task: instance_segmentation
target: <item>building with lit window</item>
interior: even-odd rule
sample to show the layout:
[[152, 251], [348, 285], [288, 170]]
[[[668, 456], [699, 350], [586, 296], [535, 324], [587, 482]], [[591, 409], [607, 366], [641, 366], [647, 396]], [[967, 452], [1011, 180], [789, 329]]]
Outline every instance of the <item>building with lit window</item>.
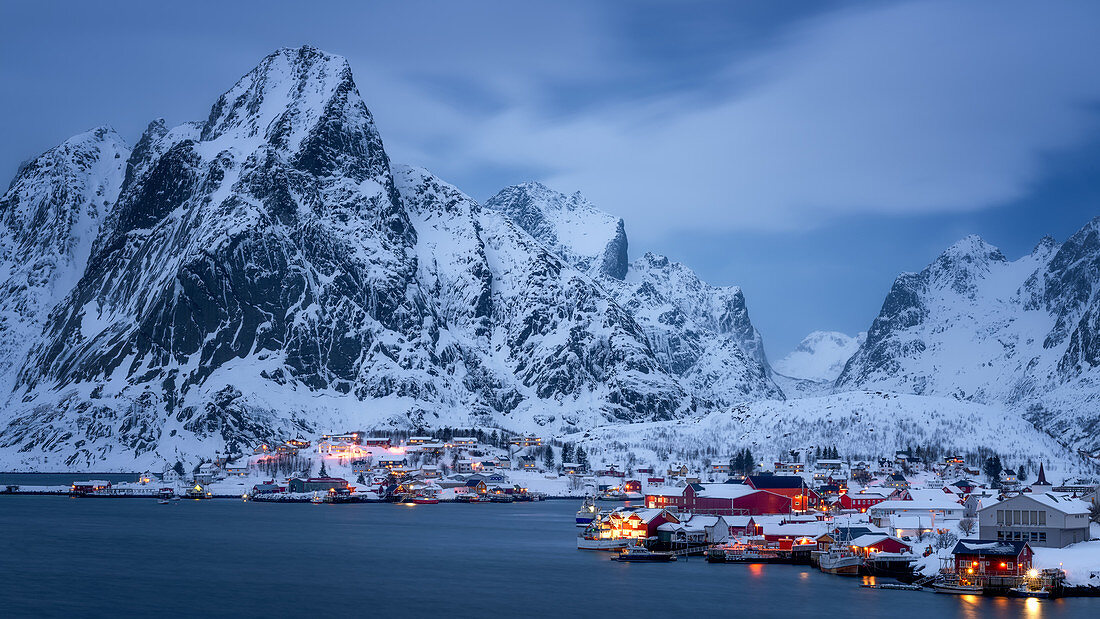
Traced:
[[1025, 541], [1036, 547], [1062, 547], [1089, 539], [1089, 504], [1079, 499], [1048, 493], [1023, 493], [978, 510], [979, 535], [984, 539], [1007, 541]]

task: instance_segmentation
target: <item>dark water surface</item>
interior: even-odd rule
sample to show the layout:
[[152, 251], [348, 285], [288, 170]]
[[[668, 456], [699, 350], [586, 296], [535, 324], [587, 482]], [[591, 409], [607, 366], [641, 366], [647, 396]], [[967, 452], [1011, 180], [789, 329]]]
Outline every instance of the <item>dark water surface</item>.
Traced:
[[231, 500], [186, 501], [164, 506], [151, 499], [79, 499], [64, 497], [0, 496], [0, 617], [49, 616], [192, 616], [275, 617], [305, 615], [495, 617], [553, 616], [776, 617], [1100, 617], [1100, 598], [1080, 598], [1046, 601], [946, 596], [922, 592], [859, 589], [857, 580], [825, 575], [806, 567], [777, 565], [711, 565], [698, 558], [667, 564], [616, 564], [606, 554], [575, 549], [574, 501], [521, 504], [444, 504], [414, 507], [382, 504], [334, 505], [245, 503]]

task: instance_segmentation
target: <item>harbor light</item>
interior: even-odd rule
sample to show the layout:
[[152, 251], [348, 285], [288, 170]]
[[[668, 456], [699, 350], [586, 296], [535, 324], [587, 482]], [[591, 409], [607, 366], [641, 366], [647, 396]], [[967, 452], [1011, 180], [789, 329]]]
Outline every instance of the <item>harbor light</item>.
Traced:
[[1038, 572], [1037, 569], [1031, 568], [1033, 569], [1028, 570], [1027, 574], [1028, 578], [1034, 579], [1038, 576]]

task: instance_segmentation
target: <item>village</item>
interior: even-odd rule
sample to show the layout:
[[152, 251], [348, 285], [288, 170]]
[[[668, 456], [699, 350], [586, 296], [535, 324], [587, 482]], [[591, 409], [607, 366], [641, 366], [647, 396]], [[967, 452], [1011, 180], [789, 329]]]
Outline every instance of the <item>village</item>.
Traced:
[[1031, 483], [992, 456], [979, 464], [957, 454], [933, 460], [904, 450], [873, 461], [841, 459], [835, 448], [795, 454], [788, 460], [758, 463], [747, 449], [704, 466], [675, 462], [660, 467], [590, 461], [583, 447], [527, 434], [446, 429], [432, 433], [336, 433], [255, 445], [249, 454], [215, 455], [187, 470], [179, 463], [131, 481], [86, 480], [63, 487], [7, 486], [5, 493], [66, 494], [83, 498], [149, 498], [168, 504], [184, 499], [232, 498], [246, 501], [329, 504], [390, 502], [416, 506], [440, 503], [514, 503], [556, 498], [584, 499], [576, 515], [578, 550], [605, 551], [620, 562], [669, 562], [696, 555], [711, 563], [782, 563], [810, 565], [832, 575], [881, 577], [862, 584], [867, 587], [923, 589], [944, 593], [1049, 597], [1100, 593], [1100, 484], [1089, 478], [1049, 480], [1042, 462]]
[[577, 513], [578, 549], [610, 551], [614, 560], [628, 562], [670, 562], [689, 555], [702, 555], [711, 563], [787, 563], [813, 566], [828, 574], [872, 577], [860, 585], [871, 588], [930, 590], [944, 594], [1001, 595], [1038, 598], [1100, 594], [1100, 506], [1095, 479], [1049, 480], [1041, 463], [1035, 481], [1026, 484], [1013, 470], [1000, 470], [999, 458], [992, 456], [981, 468], [954, 454], [933, 462], [904, 451], [872, 462], [844, 460], [826, 450], [825, 457], [758, 465], [747, 451], [698, 471], [677, 463], [660, 472], [647, 467], [633, 471], [639, 476], [604, 491], [598, 498], [625, 492], [645, 498], [614, 509], [599, 509], [599, 502], [587, 501]]

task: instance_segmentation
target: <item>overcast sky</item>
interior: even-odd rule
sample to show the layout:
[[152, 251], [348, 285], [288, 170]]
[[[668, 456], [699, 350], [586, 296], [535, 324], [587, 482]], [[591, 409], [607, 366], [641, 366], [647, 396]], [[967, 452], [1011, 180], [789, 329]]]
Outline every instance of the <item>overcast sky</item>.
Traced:
[[271, 50], [308, 43], [347, 57], [393, 161], [425, 166], [481, 201], [507, 185], [533, 178], [567, 193], [579, 190], [600, 207], [625, 219], [633, 256], [652, 250], [687, 263], [713, 284], [740, 284], [772, 358], [783, 356], [810, 330], [865, 331], [898, 272], [919, 270], [960, 237], [977, 232], [1014, 259], [1030, 251], [1044, 233], [1062, 240], [1100, 212], [1100, 2], [680, 2], [517, 2], [277, 3], [2, 3], [0, 9], [0, 176], [11, 178], [20, 162], [85, 129], [108, 123], [132, 143], [151, 118], [164, 117], [170, 125], [206, 117], [213, 101]]

